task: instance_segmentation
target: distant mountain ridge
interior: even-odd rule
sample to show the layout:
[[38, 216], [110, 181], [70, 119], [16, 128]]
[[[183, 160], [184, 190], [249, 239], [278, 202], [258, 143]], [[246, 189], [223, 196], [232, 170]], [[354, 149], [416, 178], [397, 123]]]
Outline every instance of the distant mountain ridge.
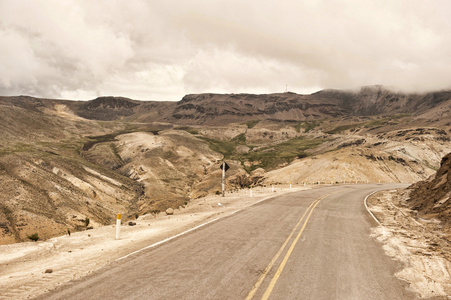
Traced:
[[[362, 87], [359, 91], [334, 90], [324, 90], [308, 95], [302, 95], [290, 92], [270, 94], [215, 94], [211, 93], [186, 95], [179, 102], [140, 101], [122, 97], [101, 97], [88, 101], [53, 100], [20, 96], [16, 97], [0, 97], [0, 103], [8, 102], [13, 105], [25, 105], [36, 108], [44, 106], [50, 107], [52, 103], [62, 103], [70, 107], [78, 116], [93, 120], [121, 120], [147, 122], [157, 121], [162, 122], [197, 125], [226, 125], [232, 123], [263, 119], [302, 121], [341, 117], [387, 115], [402, 113], [417, 116], [428, 113], [428, 118], [439, 117], [444, 118], [451, 117], [451, 91], [440, 91], [421, 94], [412, 94], [393, 92], [380, 86]], [[440, 107], [439, 113], [429, 111]]]

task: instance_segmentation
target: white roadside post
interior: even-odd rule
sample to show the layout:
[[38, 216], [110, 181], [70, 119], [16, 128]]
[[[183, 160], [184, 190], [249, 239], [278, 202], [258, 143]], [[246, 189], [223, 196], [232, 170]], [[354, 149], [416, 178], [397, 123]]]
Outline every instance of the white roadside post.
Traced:
[[290, 181], [290, 191], [292, 189], [292, 185]]
[[121, 219], [121, 214], [117, 214], [116, 227], [116, 240], [120, 239], [120, 235]]
[[272, 186], [272, 192], [274, 192], [274, 183]]
[[250, 189], [250, 196], [252, 199], [253, 195], [252, 186]]

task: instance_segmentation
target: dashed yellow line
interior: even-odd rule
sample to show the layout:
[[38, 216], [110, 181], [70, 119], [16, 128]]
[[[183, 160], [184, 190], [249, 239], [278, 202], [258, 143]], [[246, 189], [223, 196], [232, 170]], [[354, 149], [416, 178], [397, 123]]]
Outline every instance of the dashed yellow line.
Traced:
[[276, 272], [265, 292], [263, 295], [262, 299], [268, 299], [289, 258], [292, 252], [304, 230], [311, 215], [313, 211], [319, 202], [328, 196], [338, 192], [334, 192], [320, 197], [313, 202], [309, 206], [293, 229], [290, 234], [274, 257], [265, 269], [255, 285], [246, 298], [246, 300], [250, 300], [252, 299], [269, 272], [272, 267], [282, 253], [303, 220], [308, 212], [308, 215], [303, 224], [298, 234], [292, 243], [285, 256], [282, 262]]

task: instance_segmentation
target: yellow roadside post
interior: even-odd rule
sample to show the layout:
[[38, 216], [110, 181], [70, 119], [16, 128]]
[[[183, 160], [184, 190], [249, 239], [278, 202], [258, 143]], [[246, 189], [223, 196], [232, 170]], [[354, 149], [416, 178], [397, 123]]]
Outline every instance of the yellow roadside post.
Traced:
[[121, 214], [117, 214], [116, 227], [116, 240], [120, 239], [120, 235], [121, 219]]

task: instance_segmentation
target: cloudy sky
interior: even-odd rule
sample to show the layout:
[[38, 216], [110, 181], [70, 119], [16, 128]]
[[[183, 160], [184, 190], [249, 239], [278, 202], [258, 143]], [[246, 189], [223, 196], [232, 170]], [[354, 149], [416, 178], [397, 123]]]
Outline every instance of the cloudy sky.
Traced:
[[370, 0], [290, 0], [286, 1], [266, 0], [73, 0], [0, 0], [0, 95], [20, 95], [72, 99], [92, 99], [101, 95], [113, 95], [145, 100], [180, 100], [185, 94], [208, 92], [231, 93], [270, 93], [288, 90], [299, 93], [309, 93], [325, 88], [355, 88], [365, 85], [380, 84], [407, 91], [421, 91], [451, 88], [451, 1], [447, 0]]

